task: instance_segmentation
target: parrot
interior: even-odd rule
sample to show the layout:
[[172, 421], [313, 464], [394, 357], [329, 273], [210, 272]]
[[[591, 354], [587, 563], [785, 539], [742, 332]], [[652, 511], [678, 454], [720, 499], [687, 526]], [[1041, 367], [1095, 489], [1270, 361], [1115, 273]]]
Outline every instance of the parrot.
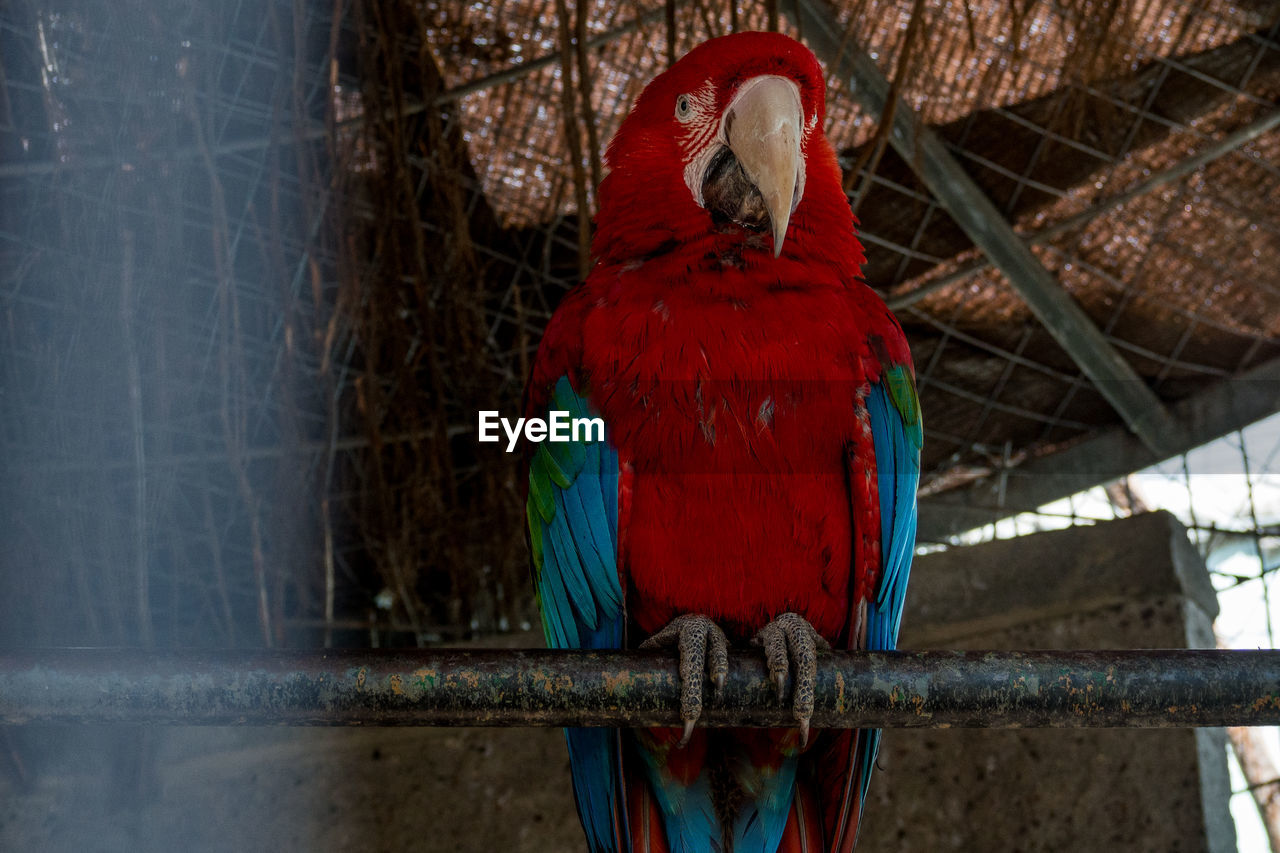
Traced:
[[[529, 449], [526, 512], [535, 590], [548, 646], [557, 649], [657, 648], [678, 657], [681, 726], [661, 728], [566, 728], [574, 799], [591, 853], [846, 853], [854, 847], [879, 742], [879, 730], [811, 730], [818, 656], [829, 649], [888, 650], [896, 646], [915, 537], [922, 423], [910, 351], [902, 329], [881, 298], [859, 278], [864, 256], [833, 148], [824, 134], [826, 78], [815, 56], [800, 42], [776, 32], [739, 32], [700, 43], [645, 86], [606, 149], [588, 276], [564, 295], [547, 325], [531, 367], [523, 404], [526, 417], [600, 418], [605, 433], [541, 442]], [[729, 654], [763, 654], [774, 689], [796, 724], [785, 728], [706, 728], [696, 724], [725, 681]]]

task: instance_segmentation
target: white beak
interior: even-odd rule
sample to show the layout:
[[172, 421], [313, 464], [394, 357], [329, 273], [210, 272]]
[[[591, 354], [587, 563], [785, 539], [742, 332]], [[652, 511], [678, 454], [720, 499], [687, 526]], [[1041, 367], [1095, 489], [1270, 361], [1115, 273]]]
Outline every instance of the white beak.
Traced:
[[747, 176], [760, 192], [770, 217], [775, 257], [780, 255], [790, 217], [803, 194], [804, 166], [800, 148], [803, 125], [803, 111], [798, 85], [782, 76], [762, 75], [749, 80], [741, 86], [726, 112], [724, 128], [726, 143], [740, 163]]

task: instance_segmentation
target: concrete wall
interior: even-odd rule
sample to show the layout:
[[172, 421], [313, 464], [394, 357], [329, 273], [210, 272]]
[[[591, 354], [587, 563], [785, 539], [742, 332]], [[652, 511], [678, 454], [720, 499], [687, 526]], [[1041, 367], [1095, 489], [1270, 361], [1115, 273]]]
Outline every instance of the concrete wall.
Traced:
[[[1042, 730], [887, 730], [879, 763], [883, 770], [872, 783], [861, 843], [867, 850], [925, 851], [1235, 851], [1235, 833], [1230, 818], [1224, 732], [1220, 730]], [[914, 567], [900, 645], [914, 649], [1094, 649], [1212, 647], [1216, 599], [1202, 562], [1187, 540], [1185, 529], [1167, 512], [957, 549], [919, 559]]]

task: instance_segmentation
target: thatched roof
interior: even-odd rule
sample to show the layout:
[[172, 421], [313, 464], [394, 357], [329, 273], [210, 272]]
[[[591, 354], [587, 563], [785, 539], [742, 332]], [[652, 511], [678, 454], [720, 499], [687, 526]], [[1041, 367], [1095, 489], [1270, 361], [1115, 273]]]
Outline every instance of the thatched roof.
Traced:
[[[1038, 243], [1037, 256], [1162, 399], [1171, 401], [1280, 355], [1277, 217], [1280, 134], [1274, 130], [1182, 177], [1158, 183], [1117, 205], [1112, 202], [1224, 137], [1274, 112], [1280, 91], [1280, 52], [1269, 34], [1277, 13], [1263, 4], [1147, 2], [1049, 4], [863, 2], [835, 4], [841, 36], [868, 51], [922, 122], [933, 126], [974, 181], [1029, 240], [1076, 216], [1078, 223]], [[892, 300], [947, 275], [949, 284], [900, 309], [921, 366], [930, 431], [926, 470], [939, 485], [956, 483], [953, 469], [982, 470], [1011, 442], [1013, 458], [1045, 453], [1119, 420], [994, 267], [954, 276], [983, 258], [904, 159], [890, 150], [877, 154], [876, 121], [850, 97], [847, 81], [831, 73], [827, 130], [849, 166], [864, 167], [848, 181], [868, 245], [867, 281]], [[500, 222], [511, 229], [544, 227], [575, 210], [574, 174], [562, 122], [559, 61], [511, 79], [510, 75], [559, 50], [557, 3], [536, 0], [439, 8], [426, 17], [427, 36], [448, 91], [490, 84], [458, 99], [458, 118], [479, 186]], [[667, 35], [660, 4], [590, 4], [582, 10], [586, 32], [604, 43], [588, 52], [591, 109], [577, 108], [604, 145], [643, 84], [667, 64]], [[675, 8], [677, 51], [731, 28], [729, 4], [693, 2]], [[737, 9], [738, 28], [763, 28], [769, 19], [765, 5]], [[783, 29], [803, 38], [794, 21], [782, 16]]]

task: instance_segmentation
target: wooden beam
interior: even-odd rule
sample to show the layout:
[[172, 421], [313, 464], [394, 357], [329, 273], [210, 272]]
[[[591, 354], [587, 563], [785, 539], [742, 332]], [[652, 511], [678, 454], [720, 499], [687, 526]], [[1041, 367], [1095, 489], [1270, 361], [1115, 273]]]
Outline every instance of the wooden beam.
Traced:
[[[1104, 335], [1036, 257], [996, 207], [958, 163], [934, 132], [919, 122], [914, 111], [901, 101], [894, 109], [890, 144], [913, 169], [959, 226], [1002, 272], [1041, 322], [1144, 444], [1159, 456], [1169, 456], [1179, 444], [1180, 429], [1153, 391], [1107, 340]], [[837, 20], [819, 0], [797, 0], [785, 7], [797, 20], [818, 57], [845, 82], [862, 107], [875, 117], [885, 115], [891, 87], [873, 59], [857, 45], [843, 39]]]

